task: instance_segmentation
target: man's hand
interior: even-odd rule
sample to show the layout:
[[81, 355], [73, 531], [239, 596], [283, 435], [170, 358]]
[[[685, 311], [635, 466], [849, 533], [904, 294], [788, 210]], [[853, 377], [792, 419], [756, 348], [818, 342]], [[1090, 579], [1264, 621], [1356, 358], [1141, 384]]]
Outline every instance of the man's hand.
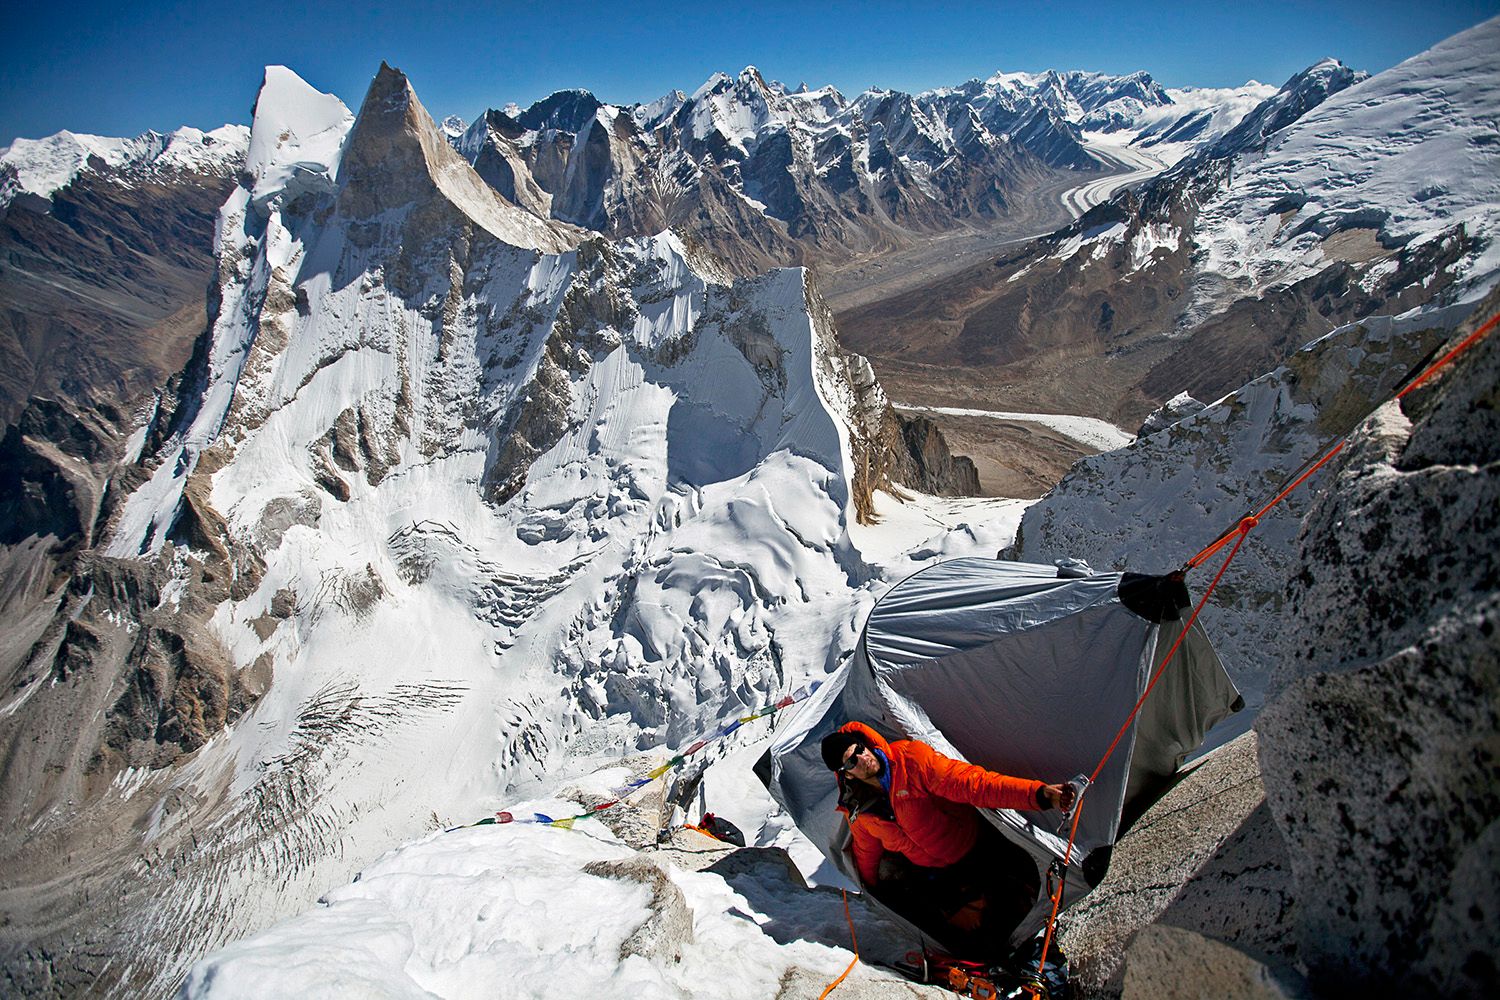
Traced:
[[1071, 809], [1076, 797], [1076, 791], [1071, 784], [1042, 785], [1041, 794], [1050, 807], [1060, 809], [1064, 811]]

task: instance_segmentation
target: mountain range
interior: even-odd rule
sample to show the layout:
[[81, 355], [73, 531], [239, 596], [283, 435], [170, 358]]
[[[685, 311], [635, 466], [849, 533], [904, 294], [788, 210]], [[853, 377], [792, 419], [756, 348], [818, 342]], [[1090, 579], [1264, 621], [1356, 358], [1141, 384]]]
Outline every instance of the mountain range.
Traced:
[[[1330, 60], [1301, 72], [1237, 126], [1140, 186], [1096, 207], [1066, 228], [923, 286], [858, 306], [839, 315], [844, 342], [872, 358], [896, 397], [931, 405], [937, 384], [945, 401], [1005, 400], [1007, 410], [1056, 410], [1070, 402], [1084, 413], [1131, 426], [1178, 391], [1213, 400], [1272, 366], [1290, 351], [1342, 321], [1444, 299], [1493, 269], [1493, 207], [1498, 193], [1488, 121], [1495, 99], [1481, 55], [1465, 34], [1369, 81]], [[927, 375], [960, 366], [967, 372], [955, 382]], [[1444, 85], [1452, 78], [1466, 81], [1459, 90]]]
[[[386, 851], [524, 800], [550, 804], [686, 745], [841, 667], [874, 600], [909, 572], [961, 554], [1168, 569], [1331, 435], [1358, 435], [1357, 455], [1336, 476], [1360, 480], [1361, 511], [1408, 470], [1434, 485], [1393, 506], [1381, 528], [1466, 582], [1399, 635], [1456, 634], [1456, 648], [1494, 649], [1481, 640], [1495, 585], [1446, 539], [1416, 531], [1448, 486], [1472, 512], [1482, 563], [1494, 456], [1464, 441], [1464, 421], [1494, 413], [1482, 366], [1366, 420], [1402, 373], [1470, 330], [1500, 271], [1494, 20], [1369, 79], [1331, 60], [1268, 92], [1169, 93], [1145, 75], [1009, 74], [917, 96], [788, 88], [749, 70], [649, 104], [610, 108], [579, 90], [487, 114], [470, 126], [431, 118], [403, 73], [382, 64], [357, 113], [288, 70], [268, 67], [248, 130], [137, 141], [60, 136], [0, 154], [6, 175], [0, 277], [15, 369], [15, 415], [0, 443], [0, 960], [7, 994], [166, 995], [201, 957], [309, 907], [365, 869], [385, 879], [404, 857], [424, 878], [457, 861], [418, 849], [373, 864]], [[1398, 660], [1375, 616], [1347, 642], [1368, 652], [1326, 658], [1295, 644], [1335, 626], [1295, 607], [1299, 630], [1277, 646], [1288, 592], [1308, 595], [1309, 607], [1355, 607], [1360, 556], [1331, 540], [1353, 514], [1309, 500], [1288, 507], [1210, 614], [1235, 680], [1265, 706], [1273, 735], [1258, 813], [1281, 824], [1281, 868], [1314, 892], [1319, 850], [1337, 849], [1338, 823], [1307, 816], [1297, 797], [1317, 798], [1290, 757], [1297, 746], [1319, 782], [1349, 757], [1315, 742], [1284, 692]], [[975, 496], [988, 466], [954, 457], [937, 428], [945, 407], [973, 424], [1004, 410], [1073, 429], [1073, 456], [1135, 441], [1079, 464], [1041, 503]], [[1312, 903], [1285, 953], [1313, 982], [1336, 982], [1340, 950], [1316, 939], [1336, 925], [1366, 968], [1387, 971], [1408, 953]], [[1414, 823], [1434, 857], [1484, 869], [1473, 850], [1494, 816], [1474, 804], [1453, 825]], [[191, 995], [257, 987], [232, 965], [261, 946], [249, 942], [193, 971]], [[743, 820], [756, 846], [806, 858], [809, 845], [768, 811]], [[326, 988], [288, 933], [270, 954], [290, 989]], [[728, 924], [737, 905], [711, 882], [691, 883], [706, 928]], [[1078, 946], [1107, 996], [1123, 945]], [[89, 303], [91, 328], [48, 305], [41, 290], [72, 274], [65, 301]], [[1374, 837], [1371, 853], [1406, 878], [1400, 835]], [[768, 949], [790, 982], [806, 957], [794, 939]], [[587, 860], [517, 840], [541, 870]], [[1414, 913], [1459, 920], [1469, 901], [1425, 900]], [[670, 960], [614, 949], [605, 973]], [[1388, 750], [1401, 767], [1421, 771], [1412, 739]], [[441, 969], [391, 995], [444, 990]], [[400, 953], [420, 905], [388, 926]], [[1354, 894], [1361, 913], [1389, 914], [1385, 896]], [[866, 284], [863, 269], [885, 261], [902, 273]], [[1086, 448], [1080, 432], [1057, 417], [1096, 417]], [[1463, 690], [1456, 660], [1443, 668], [1443, 692]], [[1346, 781], [1361, 804], [1389, 790]]]
[[[832, 88], [791, 92], [749, 67], [736, 78], [718, 73], [690, 96], [676, 91], [651, 103], [624, 108], [605, 105], [582, 90], [557, 93], [529, 108], [490, 111], [468, 128], [450, 117], [443, 131], [487, 183], [519, 208], [612, 237], [653, 235], [671, 226], [737, 275], [803, 262], [832, 264], [962, 229], [1030, 235], [1064, 223], [1072, 216], [1057, 194], [1080, 186], [1079, 175], [1106, 174], [1118, 158], [1102, 140], [1135, 123], [1145, 136], [1186, 135], [1172, 149], [1207, 141], [1232, 126], [1267, 88], [1251, 85], [1236, 91], [1165, 91], [1143, 74], [1120, 78], [1089, 74], [1006, 75], [915, 96], [874, 90], [849, 101]], [[0, 342], [7, 375], [0, 379], [0, 415], [9, 425], [32, 396], [111, 394], [116, 407], [179, 369], [205, 319], [201, 287], [209, 282], [211, 219], [247, 155], [248, 130], [227, 126], [208, 134], [189, 129], [122, 140], [62, 132], [45, 140], [18, 140], [0, 154], [0, 244], [10, 248], [0, 279]], [[82, 331], [97, 348], [69, 350]]]

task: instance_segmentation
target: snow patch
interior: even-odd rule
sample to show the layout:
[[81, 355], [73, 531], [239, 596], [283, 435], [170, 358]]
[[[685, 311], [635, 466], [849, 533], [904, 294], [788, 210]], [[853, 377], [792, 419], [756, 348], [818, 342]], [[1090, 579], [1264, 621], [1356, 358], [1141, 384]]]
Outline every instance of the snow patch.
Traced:
[[1082, 444], [1100, 451], [1108, 451], [1128, 445], [1135, 440], [1134, 435], [1102, 419], [1074, 415], [1033, 413], [945, 407], [920, 407], [897, 403], [896, 408], [904, 411], [921, 412], [960, 416], [983, 417], [994, 419], [1035, 423], [1056, 431]]

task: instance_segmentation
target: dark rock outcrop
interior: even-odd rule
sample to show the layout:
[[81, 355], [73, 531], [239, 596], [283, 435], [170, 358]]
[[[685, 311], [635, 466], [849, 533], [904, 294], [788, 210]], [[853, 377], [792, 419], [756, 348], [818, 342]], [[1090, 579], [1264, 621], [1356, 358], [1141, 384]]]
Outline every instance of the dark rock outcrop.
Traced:
[[896, 471], [900, 481], [925, 493], [943, 496], [974, 496], [980, 493], [980, 485], [976, 468], [972, 459], [951, 453], [941, 432], [931, 420], [920, 416], [909, 417], [898, 415], [901, 436], [910, 460]]
[[125, 417], [108, 404], [76, 409], [61, 401], [35, 397], [0, 439], [0, 545], [15, 545], [32, 536], [53, 538], [62, 547], [81, 547], [91, 543], [97, 514], [106, 488], [108, 470], [124, 443]]

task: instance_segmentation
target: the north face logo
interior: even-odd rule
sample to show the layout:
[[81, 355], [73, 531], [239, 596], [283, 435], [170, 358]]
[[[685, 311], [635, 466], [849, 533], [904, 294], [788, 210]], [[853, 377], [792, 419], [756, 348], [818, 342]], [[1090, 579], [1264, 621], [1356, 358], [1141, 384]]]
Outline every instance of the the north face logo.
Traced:
[[899, 789], [896, 793], [897, 797], [905, 797], [909, 795], [909, 789]]

